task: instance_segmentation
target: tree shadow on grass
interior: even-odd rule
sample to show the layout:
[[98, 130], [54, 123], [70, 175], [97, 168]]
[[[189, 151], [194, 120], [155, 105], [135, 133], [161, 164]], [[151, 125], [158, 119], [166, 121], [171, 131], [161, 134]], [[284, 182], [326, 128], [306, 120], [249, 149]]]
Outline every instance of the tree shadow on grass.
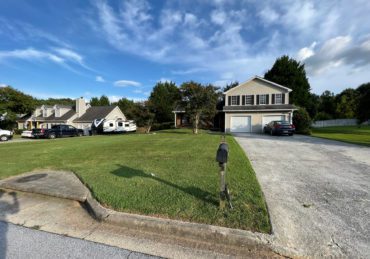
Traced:
[[215, 206], [218, 206], [218, 201], [213, 194], [207, 191], [205, 191], [195, 186], [183, 187], [158, 177], [153, 174], [145, 173], [144, 171], [131, 168], [126, 166], [118, 165], [120, 167], [111, 173], [117, 176], [125, 178], [132, 178], [136, 177], [147, 178], [155, 180], [161, 183], [171, 187], [177, 189], [194, 197], [205, 202]]

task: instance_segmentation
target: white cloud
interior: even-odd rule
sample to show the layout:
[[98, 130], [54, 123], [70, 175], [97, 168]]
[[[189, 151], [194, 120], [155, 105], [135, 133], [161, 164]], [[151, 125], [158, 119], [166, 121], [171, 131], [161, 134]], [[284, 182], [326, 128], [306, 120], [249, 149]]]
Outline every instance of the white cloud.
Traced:
[[141, 86], [141, 83], [136, 81], [126, 80], [118, 80], [118, 81], [113, 82], [114, 86], [119, 87], [130, 87], [132, 86], [137, 87]]
[[[343, 2], [310, 0], [302, 2], [289, 0], [263, 2], [247, 1], [240, 5], [240, 1], [200, 2], [201, 7], [208, 10], [209, 15], [202, 15], [195, 10], [190, 13], [183, 10], [191, 10], [193, 3], [181, 2], [166, 2], [162, 10], [153, 10], [149, 1], [141, 1], [137, 4], [133, 1], [126, 1], [118, 8], [114, 8], [106, 1], [99, 1], [96, 5], [99, 19], [99, 25], [110, 44], [117, 49], [162, 64], [173, 64], [178, 68], [171, 71], [172, 75], [186, 76], [194, 74], [199, 78], [225, 83], [228, 79], [242, 81], [256, 74], [261, 75], [270, 68], [277, 57], [287, 54], [305, 62], [309, 78], [314, 79], [321, 76], [322, 72], [347, 66], [348, 62], [352, 63], [348, 68], [357, 69], [366, 66], [367, 62], [366, 50], [370, 48], [370, 42], [363, 38], [369, 34], [367, 12], [370, 8], [370, 2], [359, 0], [358, 5], [347, 1]], [[328, 52], [324, 54], [325, 46], [329, 46]], [[340, 81], [327, 82], [334, 85]], [[340, 35], [348, 35], [341, 38], [336, 38]], [[312, 82], [321, 82], [319, 79]], [[311, 85], [314, 90], [317, 86]], [[351, 38], [349, 42], [347, 36]]]
[[101, 76], [96, 76], [95, 81], [98, 82], [103, 82], [101, 83], [106, 82], [104, 78]]
[[61, 56], [69, 60], [76, 62], [76, 63], [83, 64], [83, 57], [77, 53], [69, 49], [61, 48], [56, 48], [55, 51]]
[[8, 85], [0, 83], [0, 88], [3, 88], [8, 86]]
[[163, 83], [167, 82], [171, 82], [172, 80], [168, 78], [163, 78], [163, 77], [159, 79], [158, 82], [163, 82]]
[[225, 12], [221, 10], [216, 10], [211, 13], [211, 20], [214, 24], [219, 25], [223, 25], [225, 23], [227, 16]]
[[51, 53], [34, 49], [33, 48], [29, 48], [27, 49], [23, 49], [7, 51], [0, 51], [0, 61], [6, 59], [11, 58], [15, 58], [27, 60], [36, 60], [34, 59], [40, 60], [44, 60], [46, 59], [53, 62], [60, 64], [64, 63], [65, 60], [63, 58]]
[[110, 101], [111, 102], [118, 102], [120, 99], [125, 98], [129, 100], [131, 100], [135, 102], [141, 102], [146, 100], [146, 98], [139, 98], [135, 97], [125, 96], [109, 95], [111, 96], [108, 96], [108, 98]]

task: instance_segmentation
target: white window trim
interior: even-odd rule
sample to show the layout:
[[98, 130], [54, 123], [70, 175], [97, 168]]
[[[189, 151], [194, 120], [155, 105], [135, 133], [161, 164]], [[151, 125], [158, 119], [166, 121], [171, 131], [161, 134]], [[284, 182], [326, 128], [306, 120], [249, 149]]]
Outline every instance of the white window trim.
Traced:
[[[273, 103], [278, 104], [284, 104], [282, 103], [283, 97], [282, 99], [282, 94], [281, 93], [279, 94], [275, 94], [275, 102]], [[277, 102], [278, 98], [277, 100], [278, 95], [280, 99], [280, 102]]]
[[[237, 106], [237, 96], [231, 96], [231, 104], [229, 105], [236, 106]], [[235, 101], [235, 104], [233, 104], [233, 101]]]
[[[266, 105], [266, 100], [267, 102], [266, 98], [267, 100], [266, 95], [267, 94], [261, 94], [263, 95], [259, 95], [259, 105]], [[262, 98], [263, 96], [264, 102], [263, 103], [261, 102]]]

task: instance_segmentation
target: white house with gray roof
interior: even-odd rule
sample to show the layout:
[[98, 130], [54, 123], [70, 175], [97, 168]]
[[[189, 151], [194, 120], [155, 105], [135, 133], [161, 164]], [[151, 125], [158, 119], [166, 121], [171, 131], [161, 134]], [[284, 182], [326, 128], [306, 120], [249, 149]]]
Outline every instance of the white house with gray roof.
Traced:
[[44, 105], [37, 107], [31, 115], [25, 116], [17, 121], [19, 129], [47, 128], [51, 128], [51, 126], [59, 124], [68, 124], [80, 129], [84, 129], [89, 128], [95, 119], [120, 119], [124, 121], [127, 119], [118, 106], [91, 106], [81, 97], [76, 100], [75, 106], [57, 105], [52, 106]]

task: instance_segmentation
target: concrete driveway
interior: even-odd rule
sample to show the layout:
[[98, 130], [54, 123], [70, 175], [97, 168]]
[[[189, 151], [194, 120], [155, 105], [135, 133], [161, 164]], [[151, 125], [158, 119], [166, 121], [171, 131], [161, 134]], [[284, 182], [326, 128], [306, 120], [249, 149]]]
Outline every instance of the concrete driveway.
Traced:
[[366, 257], [370, 255], [370, 148], [353, 145], [340, 142], [304, 136], [295, 135], [294, 137], [245, 134], [235, 134], [236, 139], [248, 155], [261, 185], [268, 205], [274, 234], [273, 241], [277, 246], [287, 247], [298, 255], [305, 256]]

